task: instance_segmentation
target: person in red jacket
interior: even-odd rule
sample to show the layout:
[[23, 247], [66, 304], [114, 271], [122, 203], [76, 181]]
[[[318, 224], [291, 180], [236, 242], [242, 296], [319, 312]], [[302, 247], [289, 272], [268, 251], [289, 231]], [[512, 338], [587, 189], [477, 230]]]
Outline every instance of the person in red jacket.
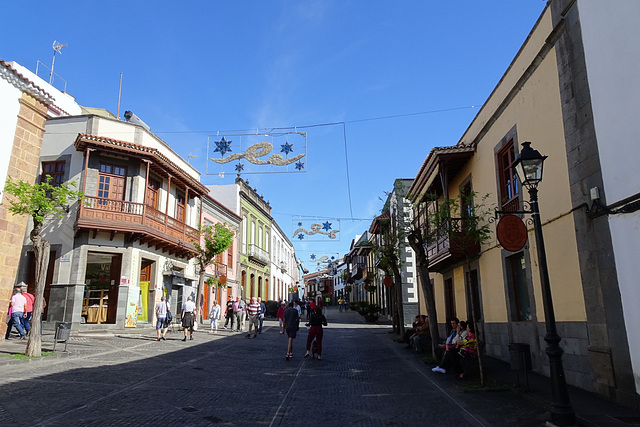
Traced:
[[33, 294], [29, 293], [27, 289], [27, 285], [23, 282], [21, 282], [20, 285], [22, 291], [22, 295], [26, 298], [27, 302], [25, 306], [25, 314], [22, 321], [23, 325], [26, 335], [29, 335], [30, 331], [30, 324], [32, 316], [34, 301], [35, 303], [35, 298]]
[[282, 302], [279, 307], [276, 316], [279, 322], [280, 332], [280, 334], [284, 334], [284, 312], [286, 308], [286, 302]]

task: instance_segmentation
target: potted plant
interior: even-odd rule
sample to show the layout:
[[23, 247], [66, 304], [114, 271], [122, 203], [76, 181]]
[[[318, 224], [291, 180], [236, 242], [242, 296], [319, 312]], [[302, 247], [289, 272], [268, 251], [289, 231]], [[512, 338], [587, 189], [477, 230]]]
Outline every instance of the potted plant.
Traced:
[[368, 306], [364, 315], [365, 322], [366, 321], [372, 323], [377, 322], [378, 320], [380, 309], [379, 305], [375, 304], [368, 304]]

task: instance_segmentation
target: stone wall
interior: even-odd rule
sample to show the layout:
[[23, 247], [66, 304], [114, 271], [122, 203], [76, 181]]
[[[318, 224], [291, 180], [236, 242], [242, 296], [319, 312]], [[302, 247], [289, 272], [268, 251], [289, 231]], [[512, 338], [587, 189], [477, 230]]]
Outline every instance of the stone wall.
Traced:
[[[8, 176], [15, 180], [23, 180], [30, 183], [34, 183], [39, 173], [39, 158], [46, 119], [47, 105], [24, 93], [20, 101], [20, 107], [8, 172]], [[11, 199], [11, 195], [6, 195], [0, 208], [0, 252], [0, 318], [4, 319], [7, 314], [9, 303], [14, 285], [21, 255], [23, 241], [28, 223], [28, 216], [15, 216], [8, 212], [7, 208]], [[6, 329], [6, 324], [1, 322], [0, 333], [3, 340]]]

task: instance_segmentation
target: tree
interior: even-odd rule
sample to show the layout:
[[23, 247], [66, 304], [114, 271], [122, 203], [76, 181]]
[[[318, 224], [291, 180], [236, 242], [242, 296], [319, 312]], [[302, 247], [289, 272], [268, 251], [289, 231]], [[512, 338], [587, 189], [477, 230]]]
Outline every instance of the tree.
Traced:
[[200, 319], [202, 315], [201, 309], [203, 302], [203, 295], [206, 269], [208, 266], [216, 263], [215, 258], [231, 246], [235, 233], [235, 231], [230, 228], [225, 224], [217, 223], [214, 225], [200, 225], [198, 228], [200, 239], [199, 241], [193, 241], [196, 251], [195, 261], [199, 269], [198, 291], [197, 292], [196, 306], [199, 310]]
[[[450, 247], [464, 254], [465, 262], [465, 285], [467, 296], [471, 309], [472, 320], [474, 323], [478, 344], [481, 340], [481, 331], [477, 324], [480, 313], [476, 312], [477, 301], [471, 278], [471, 259], [479, 252], [480, 246], [491, 238], [491, 228], [488, 220], [493, 217], [493, 208], [487, 204], [488, 194], [478, 198], [476, 193], [471, 191], [461, 193], [460, 200], [446, 199], [440, 203], [438, 208], [429, 219], [432, 228], [437, 238], [444, 236], [448, 237]], [[481, 384], [484, 385], [484, 374], [481, 349], [478, 345], [478, 360]]]
[[8, 181], [5, 187], [5, 191], [12, 196], [9, 200], [9, 211], [15, 215], [29, 215], [33, 221], [33, 228], [30, 233], [30, 239], [33, 244], [35, 263], [35, 287], [34, 294], [35, 298], [32, 317], [31, 329], [25, 353], [26, 356], [41, 356], [41, 324], [40, 320], [44, 306], [44, 293], [46, 276], [49, 260], [50, 243], [41, 236], [46, 221], [52, 218], [63, 218], [69, 213], [69, 203], [77, 199], [81, 201], [83, 193], [75, 191], [70, 188], [77, 186], [73, 181], [68, 184], [53, 185], [51, 176], [47, 175], [44, 182], [32, 184], [22, 180], [15, 182], [9, 177]]

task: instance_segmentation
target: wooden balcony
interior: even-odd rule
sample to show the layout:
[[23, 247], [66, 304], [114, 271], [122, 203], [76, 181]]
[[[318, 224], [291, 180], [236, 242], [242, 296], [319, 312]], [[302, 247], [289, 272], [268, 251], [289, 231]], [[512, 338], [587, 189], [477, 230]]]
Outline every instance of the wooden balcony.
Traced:
[[[475, 244], [465, 245], [462, 243], [463, 237], [463, 232], [459, 231], [464, 225], [464, 220], [460, 218], [454, 218], [450, 228], [444, 224], [438, 229], [432, 232], [428, 237], [425, 246], [426, 253], [429, 264], [429, 270], [433, 272], [437, 272], [441, 273], [453, 264], [462, 260], [467, 256], [474, 256], [480, 253], [480, 244]], [[451, 234], [446, 231], [451, 229]]]
[[116, 234], [121, 233], [125, 234], [129, 241], [138, 241], [142, 244], [146, 243], [150, 247], [155, 247], [155, 249], [185, 257], [192, 257], [195, 253], [195, 247], [192, 242], [199, 240], [199, 234], [197, 230], [163, 213], [141, 203], [113, 200], [96, 197], [85, 196], [80, 206], [75, 228], [80, 229], [93, 230], [94, 237], [99, 231], [111, 232], [111, 240]]

